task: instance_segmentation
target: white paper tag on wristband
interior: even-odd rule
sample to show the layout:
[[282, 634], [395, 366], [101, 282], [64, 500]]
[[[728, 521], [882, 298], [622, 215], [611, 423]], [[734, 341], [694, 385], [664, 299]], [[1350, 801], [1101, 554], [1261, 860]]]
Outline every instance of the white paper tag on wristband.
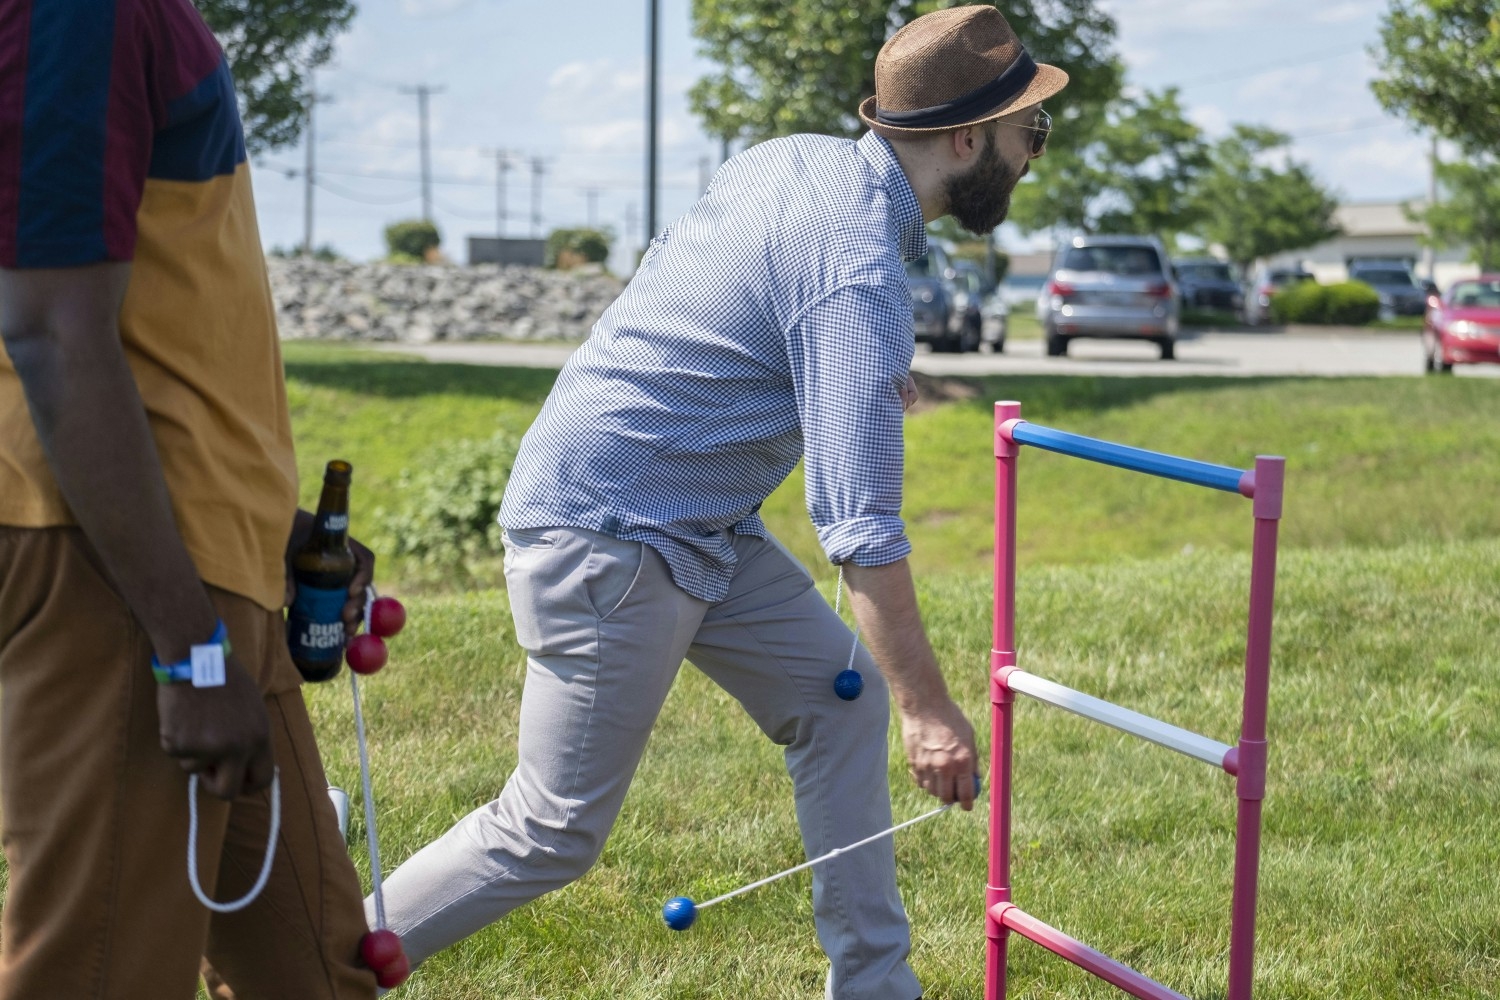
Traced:
[[225, 663], [223, 646], [219, 644], [195, 645], [191, 649], [192, 683], [194, 687], [216, 687], [225, 685]]

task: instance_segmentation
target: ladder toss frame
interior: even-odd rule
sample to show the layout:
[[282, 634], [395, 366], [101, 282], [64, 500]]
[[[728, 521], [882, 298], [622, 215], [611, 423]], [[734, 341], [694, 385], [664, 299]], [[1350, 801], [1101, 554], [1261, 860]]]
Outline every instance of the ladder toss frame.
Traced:
[[[1251, 1000], [1258, 873], [1267, 752], [1266, 723], [1278, 527], [1282, 512], [1284, 458], [1258, 455], [1252, 469], [1244, 470], [1191, 460], [1051, 429], [1022, 420], [1020, 402], [1003, 401], [995, 403], [994, 446], [996, 469], [993, 632], [989, 669], [992, 725], [989, 867], [985, 906], [986, 960], [984, 1000], [1005, 1000], [1008, 934], [1017, 933], [1141, 1000], [1185, 1000], [1189, 999], [1028, 914], [1013, 903], [1010, 878], [1013, 712], [1017, 692], [1140, 737], [1212, 765], [1236, 778], [1237, 812], [1227, 1000]], [[1019, 669], [1015, 649], [1015, 556], [1018, 458], [1022, 445], [1251, 498], [1254, 521], [1241, 733], [1237, 745], [1228, 745], [1084, 694]]]

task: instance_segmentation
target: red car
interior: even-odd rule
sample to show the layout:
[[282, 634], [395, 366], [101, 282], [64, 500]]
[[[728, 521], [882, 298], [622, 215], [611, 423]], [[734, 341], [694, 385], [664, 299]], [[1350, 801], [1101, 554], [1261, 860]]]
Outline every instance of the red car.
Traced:
[[1422, 334], [1426, 371], [1430, 373], [1451, 373], [1454, 364], [1500, 363], [1500, 273], [1456, 282], [1440, 300], [1430, 300]]

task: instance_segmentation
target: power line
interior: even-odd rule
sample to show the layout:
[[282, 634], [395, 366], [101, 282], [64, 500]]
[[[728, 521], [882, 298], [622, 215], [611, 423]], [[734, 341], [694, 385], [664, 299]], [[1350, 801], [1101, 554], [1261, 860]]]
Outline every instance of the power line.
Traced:
[[417, 196], [409, 194], [387, 199], [376, 199], [353, 193], [330, 184], [321, 177], [313, 181], [316, 186], [346, 200], [362, 203], [368, 205], [386, 207], [408, 202]]

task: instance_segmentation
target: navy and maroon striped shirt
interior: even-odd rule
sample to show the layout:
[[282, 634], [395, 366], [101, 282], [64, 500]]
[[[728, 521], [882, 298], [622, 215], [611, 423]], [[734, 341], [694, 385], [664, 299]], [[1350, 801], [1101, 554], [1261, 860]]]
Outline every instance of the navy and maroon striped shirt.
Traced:
[[[182, 535], [205, 581], [279, 609], [284, 595], [283, 552], [296, 501], [296, 476], [280, 354], [235, 90], [220, 45], [189, 0], [0, 0], [0, 269], [69, 268], [128, 261], [131, 273], [119, 320], [119, 335], [150, 420]], [[73, 523], [30, 420], [23, 388], [5, 352], [0, 351], [0, 524], [39, 528]]]

